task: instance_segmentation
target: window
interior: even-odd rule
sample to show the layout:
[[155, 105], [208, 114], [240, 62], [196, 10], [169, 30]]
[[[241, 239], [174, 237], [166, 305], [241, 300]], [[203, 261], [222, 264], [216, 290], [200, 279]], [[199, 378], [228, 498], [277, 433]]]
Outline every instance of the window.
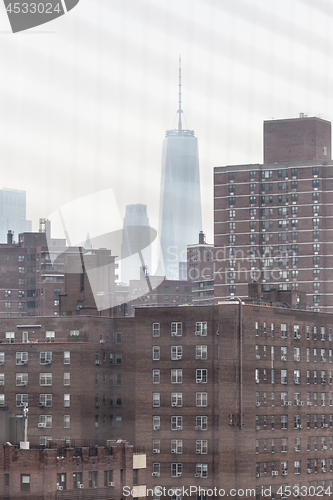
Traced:
[[181, 360], [182, 358], [182, 346], [171, 346], [171, 360]]
[[207, 369], [197, 369], [196, 372], [196, 383], [207, 383]]
[[249, 186], [249, 191], [251, 192], [255, 192], [256, 190], [256, 183], [250, 183]]
[[120, 386], [122, 385], [122, 381], [121, 374], [117, 373], [119, 374], [116, 374], [116, 386]]
[[174, 477], [180, 477], [182, 474], [182, 464], [180, 463], [171, 463], [171, 476]]
[[172, 322], [171, 325], [171, 336], [182, 336], [182, 323], [180, 322]]
[[16, 352], [16, 365], [24, 365], [28, 363], [28, 353], [26, 352]]
[[281, 415], [281, 429], [284, 430], [288, 429], [288, 416], [286, 415]]
[[122, 417], [121, 415], [117, 415], [116, 414], [115, 425], [117, 428], [121, 428], [122, 426]]
[[181, 430], [182, 428], [182, 416], [171, 416], [171, 430]]
[[153, 407], [160, 407], [160, 393], [153, 393]]
[[249, 170], [249, 175], [250, 179], [255, 179], [256, 177], [256, 171], [254, 170], [250, 171]]
[[15, 341], [15, 336], [14, 332], [6, 332], [5, 335], [5, 343], [14, 343]]
[[81, 472], [75, 472], [77, 473], [73, 473], [73, 489], [77, 489], [80, 488], [80, 485], [83, 484], [83, 473]]
[[40, 394], [39, 397], [39, 401], [38, 406], [43, 407], [51, 407], [52, 405], [52, 394]]
[[40, 373], [40, 386], [51, 386], [52, 384], [52, 373]]
[[199, 454], [207, 454], [208, 450], [208, 441], [206, 440], [196, 440], [196, 453]]
[[54, 342], [55, 338], [55, 331], [46, 331], [45, 334], [45, 340], [48, 342]]
[[171, 372], [171, 383], [182, 383], [182, 370], [180, 369], [172, 369]]
[[154, 439], [153, 442], [153, 453], [160, 453], [160, 440], [158, 439]]
[[229, 218], [234, 218], [235, 216], [235, 209], [230, 209], [229, 212]]
[[285, 324], [281, 324], [281, 338], [287, 338], [287, 325]]
[[160, 335], [160, 323], [153, 323], [152, 328], [152, 336], [155, 337], [159, 337]]
[[288, 438], [282, 438], [281, 441], [281, 452], [287, 452], [288, 450]]
[[30, 491], [30, 474], [21, 474], [21, 491]]
[[196, 416], [196, 430], [207, 430], [207, 422], [208, 424], [207, 416]]
[[28, 382], [28, 373], [16, 373], [16, 386], [27, 386]]
[[63, 385], [64, 383], [65, 387], [66, 385], [70, 385], [70, 373], [64, 373]]
[[182, 440], [176, 439], [172, 439], [171, 442], [171, 453], [181, 454], [182, 452]]
[[153, 346], [153, 358], [152, 356], [153, 361], [161, 360], [160, 359], [160, 347], [158, 346]]
[[64, 351], [64, 364], [70, 364], [70, 351]]
[[122, 365], [122, 353], [116, 353], [115, 357], [116, 359], [116, 365]]
[[63, 399], [64, 408], [65, 407], [69, 407], [70, 405], [70, 394], [64, 394]]
[[287, 376], [287, 370], [281, 370], [281, 384], [286, 384], [288, 383]]
[[64, 415], [64, 428], [70, 428], [70, 415]]
[[153, 383], [156, 384], [160, 383], [160, 370], [156, 369], [152, 371]]
[[39, 418], [39, 423], [38, 427], [45, 428], [52, 428], [52, 415], [40, 415]]
[[207, 345], [199, 345], [197, 346], [196, 347], [196, 359], [207, 359]]
[[208, 465], [206, 464], [197, 463], [196, 466], [196, 473], [197, 477], [207, 477], [208, 473]]
[[201, 336], [207, 336], [207, 322], [196, 322], [196, 329], [195, 334]]
[[196, 406], [199, 407], [206, 407], [207, 405], [207, 393], [205, 392], [200, 392], [196, 393]]
[[229, 197], [228, 202], [230, 206], [236, 205], [235, 204], [235, 197]]
[[97, 488], [98, 486], [98, 472], [96, 471], [89, 471], [89, 488]]
[[20, 407], [24, 405], [24, 404], [28, 404], [28, 394], [16, 394], [16, 407]]
[[183, 401], [182, 397], [182, 393], [171, 393], [171, 406], [174, 407], [182, 407], [182, 401]]

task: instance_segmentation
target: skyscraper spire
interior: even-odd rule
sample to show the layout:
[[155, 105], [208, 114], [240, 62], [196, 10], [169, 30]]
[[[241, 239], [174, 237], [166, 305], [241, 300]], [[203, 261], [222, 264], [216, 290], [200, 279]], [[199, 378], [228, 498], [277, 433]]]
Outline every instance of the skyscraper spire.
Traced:
[[179, 56], [179, 105], [178, 112], [179, 116], [178, 123], [178, 135], [181, 136], [182, 134], [182, 120], [181, 116], [183, 112], [181, 108], [181, 103], [182, 103], [181, 99], [182, 95], [181, 88], [181, 56]]

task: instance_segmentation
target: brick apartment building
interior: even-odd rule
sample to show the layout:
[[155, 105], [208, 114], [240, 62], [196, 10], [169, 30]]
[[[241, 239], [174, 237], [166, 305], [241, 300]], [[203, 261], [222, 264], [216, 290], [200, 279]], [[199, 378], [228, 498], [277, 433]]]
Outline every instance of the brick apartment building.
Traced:
[[187, 275], [189, 281], [195, 281], [209, 279], [213, 279], [214, 275], [213, 266], [213, 245], [206, 243], [204, 233], [201, 231], [199, 234], [199, 242], [196, 244], [192, 244], [187, 246]]
[[84, 317], [38, 318], [6, 318], [1, 321], [0, 342], [0, 408], [11, 411], [13, 416], [22, 417], [22, 405], [27, 403], [29, 408], [28, 421], [28, 441], [33, 445], [46, 445], [50, 439], [91, 439], [97, 441], [101, 440], [126, 438], [130, 443], [134, 443], [134, 414], [133, 353], [134, 331], [133, 318], [114, 318]]
[[[41, 220], [41, 232], [20, 234], [18, 243], [13, 242], [12, 233], [8, 232], [6, 244], [0, 244], [0, 318], [39, 316], [58, 316], [62, 314], [70, 315], [79, 308], [91, 313], [98, 315], [101, 307], [106, 309], [114, 306], [115, 302], [114, 292], [116, 275], [115, 271], [116, 267], [115, 260], [110, 251], [105, 249], [86, 249], [82, 247], [67, 247], [65, 239], [57, 239], [48, 237], [51, 230], [49, 221]], [[63, 295], [63, 311], [60, 307], [59, 295]]]
[[133, 316], [136, 309], [149, 306], [154, 307], [171, 307], [177, 305], [190, 304], [192, 300], [192, 289], [193, 285], [190, 281], [178, 280], [170, 280], [160, 276], [152, 276], [146, 275], [143, 269], [141, 268], [140, 280], [130, 280], [128, 291], [126, 309], [126, 315]]
[[[286, 487], [313, 487], [308, 496], [317, 488], [333, 486], [333, 409], [332, 402], [333, 386], [332, 315], [296, 309], [298, 303], [290, 292], [273, 293], [266, 301], [252, 299], [244, 303], [237, 300], [225, 301], [216, 306], [137, 309], [135, 319], [137, 360], [136, 371], [136, 410], [135, 423], [136, 445], [145, 444], [147, 453], [147, 485], [161, 485], [171, 488], [195, 486], [210, 489], [214, 487], [226, 489], [253, 489], [247, 498], [264, 498], [261, 487], [273, 488], [267, 498], [286, 498]], [[286, 303], [286, 293], [295, 308]], [[245, 498], [241, 493], [234, 498]], [[284, 304], [273, 300], [283, 300]]]
[[3, 319], [0, 337], [0, 405], [20, 419], [23, 403], [28, 403], [28, 439], [32, 446], [45, 446], [53, 439], [76, 440], [89, 439], [96, 444], [112, 439], [124, 439], [140, 449], [144, 447], [147, 455], [147, 487], [161, 486], [173, 489], [175, 495], [165, 494], [160, 498], [180, 497], [178, 487], [254, 489], [249, 498], [262, 498], [261, 488], [274, 487], [269, 498], [279, 498], [279, 488], [288, 486], [329, 487], [333, 480], [333, 390], [332, 315], [305, 310], [304, 294], [299, 292], [271, 290], [265, 294], [265, 301], [261, 300], [257, 283], [250, 287], [251, 299], [244, 302], [233, 300], [210, 306], [154, 307], [137, 308], [133, 318], [79, 317]]
[[[122, 498], [122, 486], [127, 486], [129, 491], [133, 491], [135, 497], [145, 497], [146, 488], [145, 483], [145, 454], [133, 452], [133, 447], [124, 441], [114, 441], [108, 440], [104, 446], [95, 446], [88, 442], [75, 442], [67, 443], [60, 441], [50, 441], [47, 448], [21, 450], [7, 443], [0, 447], [0, 468], [3, 472], [0, 476], [0, 496], [4, 499], [59, 500], [107, 500], [111, 498]], [[132, 494], [126, 498], [133, 499]]]
[[331, 283], [333, 278], [333, 216], [333, 163], [331, 159], [331, 123], [324, 120], [302, 116], [297, 119], [264, 121], [264, 164], [224, 166], [215, 168], [215, 300], [232, 295], [246, 297], [248, 281], [261, 283], [262, 292], [277, 287], [281, 290], [301, 290], [307, 293], [311, 310], [333, 312], [333, 292]]

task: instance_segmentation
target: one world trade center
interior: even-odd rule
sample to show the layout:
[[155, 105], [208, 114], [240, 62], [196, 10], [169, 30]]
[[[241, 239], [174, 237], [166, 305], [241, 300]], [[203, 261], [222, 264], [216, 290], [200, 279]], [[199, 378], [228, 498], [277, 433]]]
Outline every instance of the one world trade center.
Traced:
[[193, 130], [183, 129], [182, 118], [181, 66], [179, 64], [179, 96], [178, 119], [178, 129], [168, 130], [163, 143], [160, 212], [160, 237], [164, 267], [164, 273], [167, 279], [179, 279], [179, 263], [187, 260], [187, 245], [195, 243], [202, 228], [202, 221], [200, 187], [200, 179], [198, 155], [198, 142]]

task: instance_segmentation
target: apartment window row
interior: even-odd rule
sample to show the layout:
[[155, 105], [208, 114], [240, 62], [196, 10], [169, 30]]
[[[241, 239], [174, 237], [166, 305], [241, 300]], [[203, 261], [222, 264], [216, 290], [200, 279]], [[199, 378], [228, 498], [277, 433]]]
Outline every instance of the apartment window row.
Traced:
[[293, 397], [293, 401], [288, 398], [288, 392], [273, 392], [269, 393], [265, 392], [255, 392], [255, 402], [257, 407], [261, 406], [261, 404], [269, 404], [274, 407], [275, 406], [281, 404], [281, 406], [306, 406], [304, 405], [310, 406], [314, 405], [315, 406], [321, 405], [322, 406], [326, 406], [326, 402], [330, 406], [332, 406], [332, 392], [319, 392], [321, 393], [313, 392], [307, 392], [306, 397], [301, 398], [301, 392], [294, 393]]
[[[173, 453], [178, 454], [182, 454], [183, 452], [183, 440], [181, 439], [172, 439], [170, 443], [170, 452]], [[208, 440], [196, 440], [195, 447], [196, 453], [199, 454], [207, 454], [208, 452]], [[161, 441], [158, 439], [154, 439], [153, 442], [153, 454], [159, 454], [161, 451]]]
[[[280, 463], [276, 462], [265, 462], [261, 463], [257, 462], [255, 466], [255, 471], [257, 479], [262, 476], [272, 475], [273, 476], [281, 475], [282, 476], [288, 476], [288, 461], [281, 461]], [[293, 460], [293, 472], [296, 476], [301, 473], [301, 460]]]
[[[204, 478], [208, 477], [208, 464], [202, 463], [197, 463], [196, 462], [195, 467], [194, 477], [200, 477]], [[178, 463], [171, 463], [171, 477], [181, 477], [183, 472], [183, 467], [182, 463], [176, 462]], [[154, 461], [153, 465], [153, 469], [152, 476], [159, 477], [161, 472], [161, 464]]]
[[[195, 430], [207, 430], [208, 426], [208, 417], [206, 416], [196, 416], [195, 419]], [[183, 417], [181, 416], [171, 416], [171, 430], [182, 430], [183, 426]], [[153, 416], [153, 431], [157, 431], [161, 429], [161, 417], [159, 416]]]
[[[207, 358], [207, 345], [197, 345], [195, 348], [195, 359], [199, 359], [206, 360]], [[183, 355], [183, 351], [182, 346], [171, 346], [171, 360], [181, 360]], [[152, 357], [153, 361], [158, 361], [161, 359], [160, 350], [160, 346], [153, 346], [152, 351]]]
[[[303, 438], [303, 447], [307, 446], [306, 447], [306, 451], [316, 451], [320, 450], [322, 451], [333, 450], [333, 438], [331, 435], [329, 438], [325, 436], [319, 437], [312, 437], [308, 436], [307, 438]], [[288, 453], [288, 437], [274, 440], [274, 452], [279, 451], [282, 453]], [[258, 454], [269, 451], [268, 448], [271, 440], [263, 439], [256, 439], [255, 444], [255, 450], [256, 454]], [[301, 452], [302, 448], [302, 441], [301, 437], [296, 437], [293, 439], [289, 437], [289, 451]]]
[[[271, 346], [255, 344], [255, 356], [257, 360], [262, 359], [269, 358], [269, 356], [272, 361], [280, 359], [283, 361], [288, 361], [288, 346], [281, 346], [280, 348], [277, 346]], [[332, 363], [332, 349], [318, 348], [307, 348], [303, 350], [303, 360], [306, 353], [306, 362], [320, 362], [325, 363], [327, 362]], [[301, 347], [295, 347], [293, 348], [289, 348], [293, 353], [289, 358], [296, 362], [301, 362]]]
[[[38, 407], [52, 407], [52, 403], [53, 395], [51, 394], [39, 394], [39, 398]], [[16, 394], [16, 407], [21, 407], [28, 403], [28, 394]], [[70, 394], [63, 394], [63, 406], [66, 407], [70, 407]]]
[[[255, 383], [257, 384], [265, 382], [272, 384], [279, 383], [284, 385], [288, 384], [288, 370], [286, 369], [279, 370], [275, 369], [260, 369], [256, 368], [255, 371]], [[313, 371], [307, 370], [306, 373], [306, 384], [320, 384], [324, 385], [327, 383], [326, 374], [324, 370], [320, 371], [314, 370]], [[289, 374], [291, 371], [293, 374], [293, 380], [294, 384], [299, 385], [301, 382], [301, 370], [289, 370]], [[333, 373], [329, 372], [329, 383], [332, 384], [332, 374]], [[289, 379], [289, 384], [293, 381]], [[276, 377], [280, 374], [279, 378]]]
[[[289, 422], [292, 421], [291, 428], [298, 430], [304, 428], [308, 429], [329, 428], [333, 428], [333, 416], [324, 414], [318, 415], [312, 415], [308, 414], [306, 417], [306, 423], [304, 422], [305, 418], [305, 415], [303, 415], [303, 424], [301, 420], [301, 415], [295, 415], [289, 418]], [[255, 415], [255, 426], [257, 431], [269, 428], [272, 430], [279, 429], [284, 430], [288, 429], [288, 415]]]
[[[293, 338], [298, 340], [301, 339], [301, 334], [306, 335], [306, 339], [309, 340], [332, 341], [332, 328], [330, 327], [328, 328], [324, 326], [319, 327], [315, 326], [309, 326], [294, 324], [292, 330]], [[277, 325], [273, 323], [263, 323], [255, 322], [254, 329], [255, 327], [255, 336], [263, 335], [267, 335], [270, 333], [271, 337], [275, 337], [276, 335], [280, 333], [282, 338], [288, 338], [288, 324], [283, 324]]]
[[[195, 335], [204, 336], [208, 335], [207, 334], [207, 322], [196, 322], [195, 327]], [[182, 336], [183, 332], [182, 326], [182, 322], [171, 322], [171, 336]], [[153, 323], [152, 326], [152, 336], [155, 337], [160, 337], [161, 329], [160, 327], [160, 323]]]
[[[28, 363], [28, 352], [16, 352], [15, 356], [16, 364], [17, 365], [27, 365]], [[40, 352], [39, 354], [40, 364], [44, 365], [47, 364], [51, 364], [52, 362], [52, 352]], [[65, 351], [63, 354], [63, 363], [66, 364], [70, 364], [70, 351]], [[0, 365], [5, 363], [5, 354], [4, 352], [0, 352]]]
[[[86, 485], [90, 488], [97, 488], [98, 486], [99, 475], [102, 476], [103, 486], [106, 487], [114, 487], [113, 476], [113, 470], [108, 470], [101, 473], [97, 471], [89, 471], [88, 474], [81, 472], [69, 473], [57, 473], [56, 479], [57, 481], [57, 490], [60, 491], [70, 489], [76, 490], [82, 488]], [[21, 474], [20, 478], [21, 490], [25, 492], [30, 491], [31, 487], [31, 478], [30, 474]], [[84, 477], [87, 482], [88, 483], [84, 483]]]

